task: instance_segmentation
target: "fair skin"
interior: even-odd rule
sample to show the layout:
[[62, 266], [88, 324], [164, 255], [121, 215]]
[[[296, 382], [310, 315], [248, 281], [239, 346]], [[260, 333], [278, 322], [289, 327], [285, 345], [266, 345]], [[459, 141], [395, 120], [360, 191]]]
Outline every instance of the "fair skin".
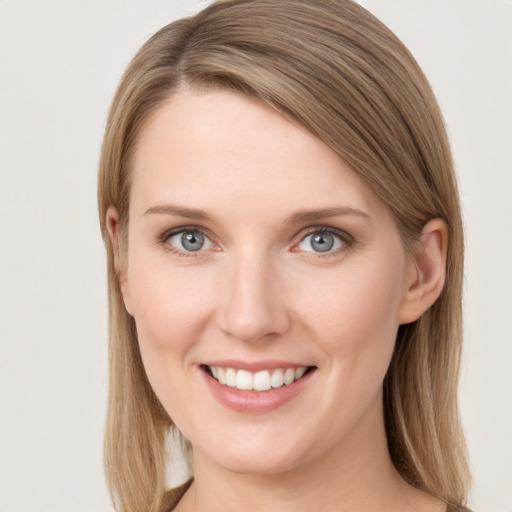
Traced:
[[[258, 102], [230, 92], [183, 89], [156, 110], [140, 132], [133, 160], [127, 247], [119, 247], [119, 220], [114, 207], [108, 210], [107, 221], [114, 246], [125, 305], [136, 322], [142, 358], [153, 389], [170, 416], [193, 446], [194, 483], [176, 508], [177, 512], [238, 510], [255, 512], [350, 511], [442, 511], [442, 502], [412, 488], [395, 472], [387, 448], [383, 418], [382, 383], [392, 354], [398, 325], [414, 321], [436, 300], [443, 286], [446, 251], [446, 228], [439, 219], [426, 224], [414, 258], [405, 249], [391, 213], [373, 191], [326, 144]], [[214, 379], [213, 373], [249, 370], [252, 383], [259, 372], [265, 390], [240, 390]], [[268, 379], [277, 371], [306, 371], [296, 382], [270, 387]]]

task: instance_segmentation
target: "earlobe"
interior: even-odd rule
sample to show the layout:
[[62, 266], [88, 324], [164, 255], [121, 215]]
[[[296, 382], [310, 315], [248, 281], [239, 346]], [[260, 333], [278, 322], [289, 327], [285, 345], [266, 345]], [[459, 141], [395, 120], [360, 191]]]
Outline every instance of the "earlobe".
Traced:
[[118, 210], [114, 207], [110, 206], [107, 211], [106, 216], [106, 225], [107, 227], [113, 254], [115, 271], [118, 279], [125, 306], [128, 312], [129, 312], [127, 305], [127, 300], [129, 293], [128, 284], [126, 276], [126, 271], [124, 259], [122, 255], [122, 251], [120, 239], [120, 226]]
[[436, 218], [429, 221], [423, 228], [418, 250], [411, 258], [411, 269], [407, 283], [407, 287], [401, 307], [399, 319], [399, 324], [406, 324], [416, 321], [437, 299], [442, 291], [446, 276], [446, 261], [448, 238], [446, 223], [441, 219]]

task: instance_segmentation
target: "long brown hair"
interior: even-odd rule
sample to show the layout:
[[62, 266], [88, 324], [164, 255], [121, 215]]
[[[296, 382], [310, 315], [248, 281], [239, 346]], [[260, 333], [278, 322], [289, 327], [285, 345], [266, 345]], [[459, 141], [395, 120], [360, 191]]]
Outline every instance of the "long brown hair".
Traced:
[[447, 280], [441, 295], [434, 305], [415, 322], [399, 328], [395, 352], [383, 387], [386, 428], [391, 457], [400, 474], [411, 484], [450, 503], [464, 504], [470, 479], [457, 404], [457, 387], [462, 337], [461, 302], [463, 268], [463, 233], [456, 179], [443, 119], [428, 82], [411, 54], [390, 30], [355, 2], [348, 0], [219, 0], [192, 17], [169, 24], [154, 35], [135, 56], [124, 75], [115, 96], [108, 119], [99, 166], [99, 216], [108, 256], [110, 363], [110, 386], [105, 448], [107, 480], [117, 509], [126, 512], [155, 512], [159, 508], [165, 488], [168, 433], [174, 426], [150, 387], [140, 358], [135, 323], [124, 308], [106, 225], [106, 211], [110, 205], [118, 209], [122, 236], [127, 224], [130, 183], [130, 158], [140, 128], [151, 113], [180, 87], [223, 88], [254, 97], [310, 131], [332, 148], [365, 180], [392, 211], [405, 243], [411, 246], [431, 218], [443, 218], [448, 228]]

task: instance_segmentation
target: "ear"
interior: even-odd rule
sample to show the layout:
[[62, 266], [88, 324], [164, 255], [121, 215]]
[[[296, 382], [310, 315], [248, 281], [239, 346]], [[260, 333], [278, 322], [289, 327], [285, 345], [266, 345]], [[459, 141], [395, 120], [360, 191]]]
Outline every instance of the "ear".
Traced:
[[428, 222], [423, 228], [419, 245], [417, 252], [411, 256], [410, 267], [406, 283], [407, 287], [399, 314], [399, 324], [405, 324], [415, 322], [437, 299], [442, 291], [446, 276], [446, 260], [448, 237], [447, 227], [443, 220], [436, 218]]
[[127, 299], [129, 296], [129, 291], [128, 282], [126, 274], [126, 258], [122, 253], [127, 249], [121, 247], [120, 236], [120, 226], [118, 210], [115, 207], [111, 206], [107, 209], [106, 218], [106, 224], [113, 252], [115, 270], [119, 283], [125, 306], [128, 312], [130, 312], [127, 306]]

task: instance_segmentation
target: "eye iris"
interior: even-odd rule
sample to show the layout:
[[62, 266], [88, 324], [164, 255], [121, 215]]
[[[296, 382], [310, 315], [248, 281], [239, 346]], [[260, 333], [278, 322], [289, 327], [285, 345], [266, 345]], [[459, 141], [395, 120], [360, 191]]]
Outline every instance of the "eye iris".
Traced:
[[204, 245], [205, 240], [203, 235], [200, 232], [194, 231], [190, 232], [186, 232], [182, 234], [181, 239], [182, 246], [189, 251], [197, 251], [201, 249]]
[[334, 245], [334, 237], [329, 233], [317, 233], [311, 237], [311, 245], [313, 249], [317, 252], [326, 252], [332, 249]]

